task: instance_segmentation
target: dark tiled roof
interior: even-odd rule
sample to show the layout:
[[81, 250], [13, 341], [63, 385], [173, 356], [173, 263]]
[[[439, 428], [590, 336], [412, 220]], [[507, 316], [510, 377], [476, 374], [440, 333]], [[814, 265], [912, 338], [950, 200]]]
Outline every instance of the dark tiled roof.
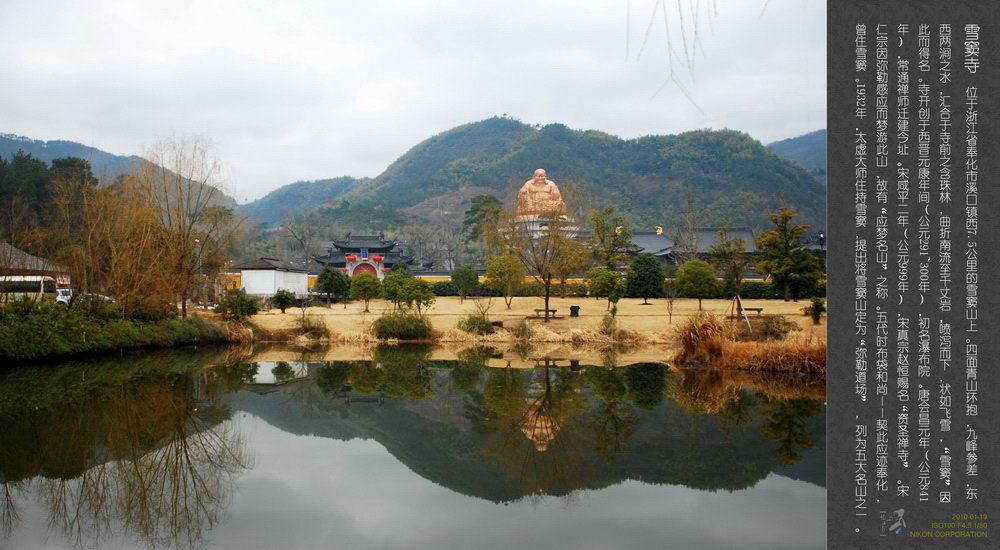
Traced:
[[659, 256], [665, 255], [669, 253], [674, 244], [673, 240], [668, 237], [664, 234], [660, 235], [653, 232], [633, 232], [632, 243], [639, 247], [638, 253], [650, 253]]
[[262, 257], [261, 258], [233, 266], [233, 269], [246, 270], [273, 270], [306, 273], [310, 271], [310, 266], [295, 264], [279, 259]]
[[[719, 235], [718, 233], [721, 228], [716, 227], [714, 228], [701, 228], [697, 230], [697, 252], [700, 254], [708, 254], [711, 247], [719, 243]], [[729, 228], [727, 232], [729, 239], [742, 239], [748, 253], [756, 252], [754, 235], [751, 229], [746, 227], [740, 227], [736, 228]]]
[[[700, 228], [695, 231], [697, 243], [697, 248], [696, 252], [699, 254], [709, 254], [709, 249], [720, 242], [718, 233], [721, 228], [715, 227], [708, 227], [706, 228]], [[728, 228], [728, 239], [742, 239], [747, 253], [751, 253], [756, 252], [755, 237], [752, 230], [746, 227]], [[678, 233], [675, 239], [675, 246], [682, 240], [682, 236]]]
[[5, 269], [12, 270], [26, 271], [49, 272], [66, 273], [69, 271], [64, 267], [27, 253], [5, 242], [0, 242], [0, 271]]

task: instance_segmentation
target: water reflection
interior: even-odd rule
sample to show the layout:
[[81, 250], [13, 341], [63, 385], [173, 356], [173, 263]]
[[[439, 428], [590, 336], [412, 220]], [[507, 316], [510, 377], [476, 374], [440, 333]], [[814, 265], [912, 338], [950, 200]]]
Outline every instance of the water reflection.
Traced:
[[[0, 377], [0, 506], [7, 533], [18, 525], [20, 501], [31, 495], [44, 503], [49, 527], [77, 546], [94, 545], [113, 533], [126, 533], [148, 546], [202, 546], [210, 540], [209, 532], [226, 518], [238, 474], [253, 468], [252, 444], [234, 413], [241, 410], [287, 433], [341, 441], [374, 440], [412, 472], [455, 493], [501, 504], [552, 496], [572, 501], [581, 489], [601, 489], [633, 481], [714, 491], [747, 489], [774, 473], [822, 486], [825, 481], [824, 380], [805, 377], [674, 369], [660, 363], [619, 364], [620, 356], [611, 349], [589, 362], [532, 358], [532, 350], [521, 350], [538, 368], [514, 368], [500, 351], [487, 347], [469, 348], [440, 361], [429, 346], [379, 347], [348, 361], [329, 361], [316, 352], [258, 360], [238, 354], [142, 354], [125, 361], [69, 363], [57, 368], [17, 369]], [[316, 476], [324, 473], [304, 471], [297, 475]]]
[[60, 368], [38, 367], [14, 371], [0, 381], [0, 460], [3, 482], [3, 513], [6, 537], [19, 521], [18, 500], [30, 493], [43, 501], [49, 526], [75, 546], [100, 546], [100, 541], [111, 532], [128, 532], [148, 546], [199, 546], [206, 533], [224, 517], [233, 489], [233, 475], [253, 466], [243, 438], [230, 418], [233, 410], [222, 398], [233, 384], [226, 369], [201, 371], [204, 359], [181, 353], [140, 358], [130, 366], [94, 361], [67, 364]]

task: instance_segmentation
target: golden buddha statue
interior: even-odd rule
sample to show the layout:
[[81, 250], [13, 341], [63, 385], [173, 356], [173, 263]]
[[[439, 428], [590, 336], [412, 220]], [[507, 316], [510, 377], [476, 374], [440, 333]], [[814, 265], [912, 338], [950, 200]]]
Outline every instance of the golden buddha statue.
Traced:
[[547, 179], [547, 175], [545, 169], [537, 169], [532, 179], [525, 182], [518, 194], [518, 204], [516, 213], [517, 217], [537, 217], [554, 213], [564, 218], [567, 213], [567, 207], [556, 184], [552, 181]]

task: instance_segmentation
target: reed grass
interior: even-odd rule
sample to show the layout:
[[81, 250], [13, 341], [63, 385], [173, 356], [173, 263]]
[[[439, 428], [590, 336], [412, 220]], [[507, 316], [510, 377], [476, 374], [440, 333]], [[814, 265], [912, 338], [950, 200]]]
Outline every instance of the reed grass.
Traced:
[[797, 372], [804, 373], [826, 373], [826, 342], [808, 338], [756, 341], [740, 341], [745, 337], [717, 316], [709, 314], [701, 314], [691, 318], [679, 327], [676, 334], [681, 347], [673, 359], [682, 364], [696, 364], [719, 369], [737, 369], [751, 371]]

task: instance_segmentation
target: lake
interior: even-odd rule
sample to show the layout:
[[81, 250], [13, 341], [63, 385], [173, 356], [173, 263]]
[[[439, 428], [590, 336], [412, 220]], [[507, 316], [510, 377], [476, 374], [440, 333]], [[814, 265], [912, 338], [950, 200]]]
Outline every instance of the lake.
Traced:
[[8, 369], [0, 374], [0, 521], [0, 548], [240, 548], [475, 549], [534, 547], [548, 549], [806, 549], [826, 547], [825, 380], [805, 376], [686, 370], [612, 351], [575, 353], [574, 360], [530, 349], [441, 349], [409, 346], [354, 350], [304, 350], [209, 348], [146, 352]]

